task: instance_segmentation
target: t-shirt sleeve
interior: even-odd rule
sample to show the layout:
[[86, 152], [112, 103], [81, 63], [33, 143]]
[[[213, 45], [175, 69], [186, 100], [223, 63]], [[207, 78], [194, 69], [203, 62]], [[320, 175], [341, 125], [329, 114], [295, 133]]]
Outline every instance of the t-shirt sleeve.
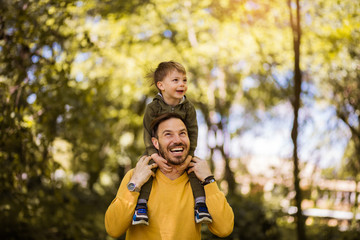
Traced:
[[206, 196], [206, 204], [210, 213], [212, 217], [213, 221], [212, 223], [208, 225], [210, 231], [214, 234], [220, 237], [225, 237], [231, 234], [233, 230], [234, 224], [234, 215], [233, 211], [226, 198], [224, 194], [218, 187], [216, 182], [214, 182], [209, 184], [204, 187]]
[[107, 233], [111, 236], [116, 238], [124, 234], [131, 225], [132, 217], [136, 206], [139, 193], [137, 192], [131, 192], [127, 189], [127, 185], [133, 173], [133, 170], [129, 170], [123, 179], [115, 197], [108, 208], [105, 214], [105, 226]]

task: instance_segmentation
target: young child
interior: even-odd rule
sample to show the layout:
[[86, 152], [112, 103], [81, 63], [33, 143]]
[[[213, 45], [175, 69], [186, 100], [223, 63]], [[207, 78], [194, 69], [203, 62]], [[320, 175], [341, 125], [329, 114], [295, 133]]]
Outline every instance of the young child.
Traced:
[[[187, 88], [186, 70], [181, 64], [173, 61], [160, 63], [153, 73], [150, 74], [159, 93], [146, 108], [143, 121], [144, 129], [144, 141], [146, 148], [146, 154], [151, 156], [156, 163], [164, 169], [170, 171], [171, 169], [166, 160], [159, 155], [151, 140], [151, 133], [150, 124], [155, 117], [167, 112], [174, 112], [179, 114], [183, 119], [187, 127], [190, 143], [189, 155], [194, 157], [194, 152], [197, 145], [198, 130], [195, 107], [187, 99], [185, 95]], [[195, 201], [195, 219], [196, 223], [212, 223], [212, 218], [208, 211], [205, 201], [205, 194], [204, 189], [194, 172], [189, 174], [189, 179], [192, 189]], [[133, 218], [132, 225], [143, 224], [148, 225], [147, 204], [152, 185], [152, 177], [142, 186], [140, 194]]]

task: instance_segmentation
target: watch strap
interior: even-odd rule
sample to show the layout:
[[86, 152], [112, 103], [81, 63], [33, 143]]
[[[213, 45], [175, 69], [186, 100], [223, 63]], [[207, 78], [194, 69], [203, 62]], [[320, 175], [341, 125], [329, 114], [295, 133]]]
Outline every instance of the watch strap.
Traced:
[[127, 186], [128, 190], [132, 192], [140, 192], [140, 188], [137, 187], [134, 183], [130, 182], [127, 184]]
[[211, 176], [206, 177], [202, 183], [201, 182], [202, 186], [204, 186], [210, 183], [215, 182], [215, 179], [213, 175], [209, 175]]

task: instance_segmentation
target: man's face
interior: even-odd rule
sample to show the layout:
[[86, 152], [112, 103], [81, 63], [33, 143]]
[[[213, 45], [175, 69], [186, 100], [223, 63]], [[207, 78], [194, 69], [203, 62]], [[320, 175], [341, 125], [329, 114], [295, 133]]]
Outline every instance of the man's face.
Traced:
[[179, 165], [184, 162], [188, 154], [189, 150], [189, 139], [186, 127], [184, 123], [180, 119], [176, 118], [171, 118], [160, 123], [157, 132], [158, 138], [152, 138], [154, 146], [159, 150], [161, 156], [167, 160], [171, 164], [175, 165]]

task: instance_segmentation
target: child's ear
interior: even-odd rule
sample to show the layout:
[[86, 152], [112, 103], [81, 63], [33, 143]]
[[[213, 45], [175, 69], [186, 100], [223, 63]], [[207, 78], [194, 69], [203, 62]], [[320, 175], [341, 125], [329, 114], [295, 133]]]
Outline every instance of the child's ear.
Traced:
[[162, 81], [158, 81], [157, 84], [158, 89], [161, 89], [159, 90], [164, 91], [165, 90], [163, 85]]
[[158, 151], [159, 149], [159, 143], [157, 138], [153, 137], [151, 138], [153, 139], [151, 139], [154, 146]]

